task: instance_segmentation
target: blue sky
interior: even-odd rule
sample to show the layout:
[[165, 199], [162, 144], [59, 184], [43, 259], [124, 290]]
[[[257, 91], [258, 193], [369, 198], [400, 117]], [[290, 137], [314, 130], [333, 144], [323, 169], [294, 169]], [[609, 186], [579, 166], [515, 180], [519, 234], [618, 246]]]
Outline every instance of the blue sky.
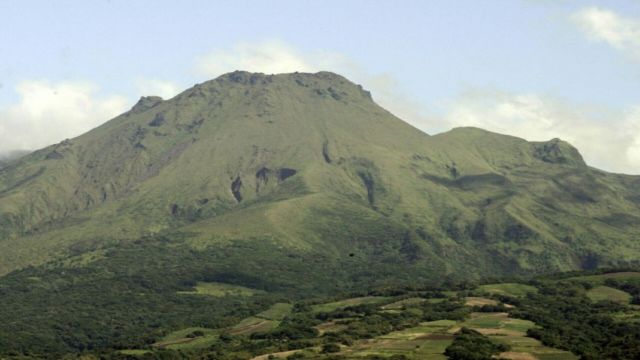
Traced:
[[84, 132], [131, 106], [139, 96], [156, 93], [168, 97], [189, 86], [235, 69], [270, 72], [329, 70], [339, 72], [371, 89], [376, 100], [404, 119], [432, 134], [456, 126], [473, 125], [538, 141], [560, 136], [577, 145], [589, 163], [613, 171], [640, 173], [640, 1], [467, 0], [463, 1], [250, 1], [39, 1], [0, 2], [0, 147], [0, 151], [39, 147]]

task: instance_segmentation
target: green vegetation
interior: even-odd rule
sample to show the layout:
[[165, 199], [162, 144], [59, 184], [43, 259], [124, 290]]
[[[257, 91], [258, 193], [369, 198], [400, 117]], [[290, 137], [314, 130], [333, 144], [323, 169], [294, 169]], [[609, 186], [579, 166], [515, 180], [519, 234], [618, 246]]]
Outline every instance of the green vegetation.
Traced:
[[[586, 166], [577, 150], [561, 140], [534, 143], [473, 128], [461, 128], [433, 136], [422, 133], [374, 104], [368, 91], [332, 73], [268, 75], [234, 72], [191, 88], [172, 99], [143, 98], [132, 109], [88, 133], [0, 165], [0, 356], [61, 357], [68, 353], [111, 356], [133, 356], [136, 350], [148, 352], [146, 357], [192, 356], [244, 359], [274, 351], [292, 356], [401, 356], [417, 358], [426, 354], [440, 356], [453, 340], [453, 327], [465, 325], [494, 340], [496, 330], [506, 343], [528, 341], [527, 351], [553, 358], [560, 347], [588, 357], [636, 351], [619, 331], [634, 330], [632, 305], [640, 303], [637, 268], [640, 264], [640, 177], [609, 174]], [[549, 292], [558, 278], [527, 279], [540, 273], [625, 266], [626, 274], [573, 273], [561, 276], [573, 291], [565, 304]], [[605, 294], [595, 286], [608, 286], [607, 295], [629, 293], [631, 304], [589, 300]], [[567, 305], [604, 316], [587, 323], [567, 316]], [[541, 312], [543, 305], [561, 314], [565, 329]], [[319, 354], [326, 344], [341, 344], [338, 354]], [[421, 339], [405, 329], [428, 328]], [[522, 340], [524, 328], [541, 341]], [[608, 346], [598, 333], [612, 333]], [[454, 321], [456, 325], [431, 325], [442, 320]], [[512, 275], [508, 282], [486, 278]], [[514, 316], [537, 324], [508, 321]], [[478, 280], [495, 283], [476, 288]], [[361, 343], [371, 339], [378, 349]]]
[[487, 314], [483, 313], [475, 313], [471, 315], [471, 319], [465, 322], [464, 325], [469, 327], [476, 328], [498, 328], [502, 322], [507, 317], [507, 313], [491, 313]]
[[196, 294], [213, 296], [217, 297], [232, 296], [252, 296], [260, 291], [241, 286], [226, 284], [219, 283], [215, 283], [198, 282], [195, 287], [195, 291], [185, 291], [179, 292], [179, 294], [192, 295]]
[[516, 283], [504, 283], [502, 284], [492, 284], [482, 285], [478, 288], [481, 292], [485, 292], [489, 294], [500, 295], [505, 295], [515, 297], [521, 297], [525, 296], [529, 293], [534, 293], [538, 290], [534, 287], [529, 285]]
[[598, 286], [588, 290], [586, 295], [593, 301], [611, 301], [618, 302], [626, 304], [630, 302], [631, 298], [631, 295], [623, 291], [613, 288], [606, 286]]
[[172, 332], [153, 344], [153, 347], [157, 349], [171, 349], [175, 350], [182, 349], [190, 349], [205, 348], [214, 344], [218, 341], [220, 331], [201, 327], [191, 327], [182, 329]]
[[366, 304], [379, 303], [388, 299], [384, 297], [374, 296], [368, 296], [366, 297], [360, 297], [347, 299], [333, 302], [329, 303], [320, 304], [312, 306], [312, 309], [317, 312], [329, 312], [345, 308], [351, 306]]
[[276, 303], [268, 309], [262, 312], [243, 320], [229, 330], [229, 334], [236, 335], [250, 335], [256, 333], [265, 332], [277, 328], [281, 321], [291, 312], [293, 305], [286, 303]]
[[490, 340], [478, 332], [474, 330], [463, 327], [457, 334], [452, 344], [446, 348], [445, 355], [452, 360], [488, 360], [492, 359], [494, 355], [507, 351], [509, 347], [503, 344], [496, 343]]
[[[389, 310], [398, 310], [402, 309], [407, 306], [410, 306], [415, 305], [428, 300], [423, 298], [416, 297], [412, 297], [412, 298], [403, 299], [386, 305], [382, 306], [382, 309]], [[429, 300], [442, 301], [445, 299], [443, 298], [439, 299], [429, 299]]]
[[[363, 263], [377, 259], [376, 267], [346, 269], [369, 279], [374, 271], [382, 282], [402, 281], [423, 286], [446, 274], [457, 279], [476, 280], [490, 275], [543, 273], [608, 266], [635, 265], [640, 254], [638, 222], [640, 218], [638, 177], [609, 174], [586, 166], [577, 150], [561, 140], [534, 143], [473, 128], [460, 128], [433, 136], [422, 133], [374, 104], [369, 93], [338, 75], [329, 73], [268, 75], [235, 72], [195, 86], [167, 101], [154, 97], [143, 98], [131, 110], [85, 134], [28, 154], [0, 169], [0, 274], [61, 259], [79, 258], [78, 266], [96, 259], [82, 255], [111, 245], [157, 234], [171, 238], [176, 231], [189, 235], [188, 243], [195, 251], [266, 239], [276, 247]], [[262, 254], [247, 253], [243, 256], [258, 259]]]
[[[0, 332], [4, 336], [0, 355], [6, 358], [62, 357], [65, 353], [83, 352], [86, 358], [119, 359], [123, 356], [145, 359], [213, 358], [222, 360], [239, 359], [267, 360], [269, 356], [324, 360], [349, 359], [489, 359], [495, 355], [516, 359], [532, 358], [565, 360], [610, 358], [635, 360], [640, 352], [640, 321], [635, 320], [640, 311], [631, 305], [613, 302], [592, 302], [588, 296], [593, 286], [570, 275], [528, 280], [528, 285], [536, 289], [525, 296], [511, 296], [498, 293], [485, 297], [486, 287], [463, 284], [437, 288], [413, 289], [388, 288], [372, 291], [364, 296], [327, 301], [301, 299], [292, 304], [276, 301], [283, 296], [265, 292], [247, 296], [203, 296], [196, 294], [178, 294], [176, 289], [154, 289], [155, 294], [164, 294], [154, 299], [157, 308], [171, 307], [182, 319], [150, 309], [157, 316], [142, 323], [111, 318], [120, 324], [117, 329], [124, 337], [115, 336], [111, 327], [101, 327], [85, 320], [83, 313], [65, 313], [53, 318], [64, 335], [101, 334], [89, 347], [83, 345], [85, 340], [70, 342], [75, 338], [67, 337], [61, 342], [53, 342], [44, 336], [57, 336], [43, 328], [38, 339], [19, 337], [20, 332]], [[107, 314], [111, 315], [127, 310], [143, 317], [148, 313], [140, 311], [154, 303], [131, 302], [131, 298], [122, 298], [122, 310], [112, 304], [103, 306]], [[621, 280], [620, 276], [606, 285], [625, 289], [634, 295], [639, 289], [637, 279]], [[44, 284], [62, 283], [45, 273], [31, 273], [29, 278], [46, 288]], [[23, 319], [30, 302], [22, 296], [23, 305], [14, 319]], [[98, 310], [90, 315], [96, 320], [107, 319]], [[1, 315], [12, 323], [11, 312], [5, 311]], [[38, 303], [40, 311], [51, 311]], [[74, 326], [74, 334], [63, 326]], [[106, 259], [93, 265], [105, 266]], [[518, 283], [510, 282], [505, 285], [512, 288]], [[107, 260], [117, 255], [108, 253]], [[182, 303], [186, 298], [195, 303]], [[23, 353], [20, 348], [31, 349]], [[250, 288], [261, 288], [255, 284]]]
[[257, 317], [269, 320], [281, 320], [285, 318], [291, 311], [294, 305], [287, 303], [276, 303], [268, 309], [256, 315]]
[[586, 281], [591, 282], [595, 284], [604, 284], [608, 280], [618, 280], [622, 281], [633, 280], [640, 280], [640, 272], [627, 271], [621, 272], [607, 273], [592, 275], [578, 276], [570, 278], [570, 280], [575, 280]]
[[634, 359], [640, 357], [640, 324], [632, 322], [621, 322], [616, 318], [616, 314], [625, 309], [625, 305], [613, 302], [601, 302], [595, 303], [587, 297], [585, 285], [577, 282], [555, 281], [540, 284], [538, 293], [518, 301], [518, 308], [511, 313], [516, 317], [525, 319], [535, 322], [538, 326], [527, 331], [528, 335], [540, 340], [548, 346], [569, 350], [585, 359], [601, 359], [605, 358], [626, 359]]

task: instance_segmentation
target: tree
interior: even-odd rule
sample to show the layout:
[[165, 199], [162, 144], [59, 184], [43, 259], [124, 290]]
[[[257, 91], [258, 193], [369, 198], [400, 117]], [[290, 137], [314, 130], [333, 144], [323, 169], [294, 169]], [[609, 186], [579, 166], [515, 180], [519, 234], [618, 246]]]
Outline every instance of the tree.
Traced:
[[322, 346], [322, 353], [336, 353], [341, 351], [341, 347], [338, 344], [334, 343], [329, 343]]
[[510, 348], [507, 345], [495, 343], [475, 330], [469, 329], [463, 327], [456, 335], [456, 337], [451, 345], [446, 348], [445, 355], [452, 360], [491, 360], [494, 355], [508, 350]]

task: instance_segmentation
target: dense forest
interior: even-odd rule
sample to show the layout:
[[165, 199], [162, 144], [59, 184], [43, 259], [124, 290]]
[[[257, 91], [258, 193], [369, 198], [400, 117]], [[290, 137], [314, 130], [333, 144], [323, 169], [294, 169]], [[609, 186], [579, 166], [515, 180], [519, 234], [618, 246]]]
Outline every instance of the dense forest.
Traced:
[[[118, 298], [104, 298], [96, 291], [95, 296], [102, 299], [101, 307], [64, 313], [57, 317], [50, 313], [43, 313], [57, 323], [53, 327], [58, 333], [39, 332], [26, 328], [37, 335], [21, 343], [15, 333], [5, 330], [0, 334], [2, 358], [13, 359], [48, 358], [151, 359], [376, 359], [489, 359], [498, 357], [508, 359], [515, 354], [528, 354], [540, 359], [640, 359], [640, 273], [618, 270], [583, 273], [573, 272], [529, 279], [490, 280], [484, 283], [461, 283], [427, 287], [386, 287], [336, 298], [293, 298], [253, 288], [225, 284], [223, 279], [208, 279], [174, 288], [141, 290], [144, 286], [124, 286], [116, 290], [123, 295]], [[25, 329], [26, 324], [18, 324], [21, 314], [29, 313], [31, 305], [45, 311], [65, 308], [51, 305], [73, 303], [77, 299], [56, 297], [55, 288], [69, 286], [60, 279], [35, 279], [41, 274], [31, 273], [33, 281], [43, 281], [42, 287], [52, 291], [45, 303], [23, 303], [12, 308], [2, 307], [3, 319], [13, 320], [3, 325], [4, 329]], [[147, 320], [134, 328], [123, 314], [133, 313], [134, 308], [145, 307], [145, 312], [134, 311]], [[170, 302], [143, 300], [159, 290], [175, 294]], [[19, 295], [3, 290], [3, 302]]]

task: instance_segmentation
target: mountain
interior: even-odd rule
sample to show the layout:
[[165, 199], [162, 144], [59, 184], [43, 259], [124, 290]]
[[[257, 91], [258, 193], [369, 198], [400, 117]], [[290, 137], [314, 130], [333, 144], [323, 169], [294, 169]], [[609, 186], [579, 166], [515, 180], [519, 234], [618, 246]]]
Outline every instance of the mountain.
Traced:
[[[430, 137], [378, 106], [365, 89], [334, 73], [266, 75], [236, 71], [195, 86], [169, 100], [144, 96], [132, 109], [84, 135], [35, 151], [0, 168], [0, 274], [0, 309], [24, 304], [24, 312], [0, 311], [0, 315], [31, 320], [40, 329], [78, 315], [79, 309], [92, 312], [96, 319], [122, 318], [124, 329], [97, 341], [90, 336], [95, 324], [84, 328], [74, 342], [99, 346], [129, 339], [152, 326], [147, 323], [166, 306], [135, 295], [151, 291], [176, 311], [161, 318], [168, 327], [223, 315], [193, 312], [193, 306], [174, 294], [191, 289], [200, 281], [213, 281], [238, 285], [284, 296], [327, 294], [390, 284], [428, 284], [498, 275], [524, 275], [568, 270], [637, 265], [640, 251], [640, 177], [612, 174], [589, 167], [575, 148], [563, 141], [531, 142], [474, 128], [459, 128]], [[70, 344], [48, 334], [52, 349], [63, 349]], [[28, 333], [27, 328], [16, 325], [5, 333]], [[43, 320], [36, 312], [45, 307], [52, 316]], [[124, 311], [139, 318], [129, 324]], [[110, 295], [119, 301], [104, 303]]]
[[371, 244], [397, 245], [409, 262], [431, 258], [442, 272], [455, 272], [459, 262], [487, 266], [493, 271], [518, 270], [551, 271], [620, 263], [637, 258], [640, 215], [640, 177], [609, 174], [586, 166], [577, 150], [561, 140], [533, 143], [472, 128], [460, 128], [431, 137], [421, 132], [376, 105], [367, 91], [332, 73], [267, 75], [235, 72], [196, 86], [165, 102], [157, 97], [144, 97], [129, 111], [80, 137], [38, 150], [0, 172], [0, 271], [5, 272], [69, 255], [76, 246], [95, 246], [113, 240], [127, 240], [178, 229], [190, 233], [193, 246], [218, 246], [238, 238], [268, 236], [280, 245], [308, 251], [322, 250], [366, 256]]
[[11, 161], [19, 158], [29, 153], [29, 151], [20, 150], [16, 150], [14, 151], [9, 151], [4, 153], [0, 153], [0, 168], [7, 166]]

